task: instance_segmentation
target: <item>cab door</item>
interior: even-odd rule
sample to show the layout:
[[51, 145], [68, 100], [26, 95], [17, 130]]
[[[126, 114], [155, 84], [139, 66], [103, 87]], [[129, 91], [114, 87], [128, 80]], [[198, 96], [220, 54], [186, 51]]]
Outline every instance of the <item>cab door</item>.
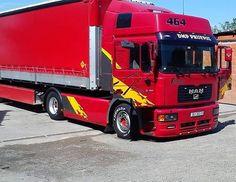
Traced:
[[155, 49], [155, 45], [154, 41], [144, 41], [136, 42], [131, 40], [124, 39], [120, 40], [115, 40], [115, 58], [113, 66], [113, 75], [114, 73], [113, 81], [113, 85], [114, 93], [126, 99], [132, 99], [135, 106], [140, 107], [149, 107], [154, 106], [155, 87], [154, 68], [155, 52], [154, 54]]
[[219, 73], [219, 90], [218, 99], [223, 99], [224, 95], [226, 91], [231, 90], [232, 84], [232, 79], [231, 75], [232, 71], [232, 48], [224, 46], [218, 46], [217, 50], [218, 66], [220, 70]]

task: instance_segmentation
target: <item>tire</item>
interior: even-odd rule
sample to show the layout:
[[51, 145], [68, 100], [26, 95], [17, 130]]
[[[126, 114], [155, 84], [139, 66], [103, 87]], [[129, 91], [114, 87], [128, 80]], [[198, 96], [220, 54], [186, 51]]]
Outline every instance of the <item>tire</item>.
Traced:
[[134, 119], [137, 118], [134, 114], [135, 113], [134, 109], [131, 105], [125, 104], [119, 104], [115, 109], [113, 113], [113, 127], [119, 138], [128, 139], [132, 139], [136, 136], [138, 132], [138, 128], [137, 126], [138, 120]]
[[51, 119], [56, 120], [62, 120], [64, 119], [63, 110], [62, 100], [61, 97], [55, 92], [54, 91], [50, 92], [47, 96], [46, 103], [46, 108], [47, 112], [49, 115]]

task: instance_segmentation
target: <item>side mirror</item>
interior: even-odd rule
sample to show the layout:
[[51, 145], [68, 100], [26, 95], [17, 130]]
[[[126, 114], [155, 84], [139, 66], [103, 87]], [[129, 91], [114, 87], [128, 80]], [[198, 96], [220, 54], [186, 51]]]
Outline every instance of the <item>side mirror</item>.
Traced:
[[150, 54], [152, 58], [152, 60], [156, 60], [157, 53], [156, 48], [157, 45], [155, 43], [151, 43], [150, 45], [150, 49], [151, 53]]
[[228, 47], [227, 47], [225, 49], [225, 61], [230, 62], [232, 61], [232, 51], [233, 53], [232, 48]]
[[156, 43], [152, 42], [148, 42], [147, 45], [148, 43], [149, 51], [149, 55], [151, 63], [151, 68], [154, 68], [155, 67], [156, 59], [156, 55], [157, 57], [156, 52]]
[[121, 46], [124, 48], [135, 48], [135, 47], [134, 43], [127, 41], [129, 40], [124, 40], [122, 41], [121, 42]]

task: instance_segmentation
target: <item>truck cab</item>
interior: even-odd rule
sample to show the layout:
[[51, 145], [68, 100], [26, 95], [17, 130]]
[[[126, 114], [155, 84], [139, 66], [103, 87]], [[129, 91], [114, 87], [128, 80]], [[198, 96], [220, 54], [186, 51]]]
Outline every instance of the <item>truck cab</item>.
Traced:
[[[168, 10], [154, 6], [153, 4], [127, 1], [112, 1], [104, 18], [103, 41], [103, 49], [111, 55], [113, 82], [113, 94], [123, 99], [130, 99], [139, 113], [139, 125], [141, 133], [158, 137], [175, 136], [198, 133], [211, 130], [217, 127], [218, 122], [219, 106], [217, 102], [219, 95], [219, 81], [222, 75], [217, 60], [217, 42], [212, 33], [210, 25], [208, 21], [201, 18], [176, 14]], [[225, 70], [224, 81], [228, 80], [232, 68], [228, 67]]]

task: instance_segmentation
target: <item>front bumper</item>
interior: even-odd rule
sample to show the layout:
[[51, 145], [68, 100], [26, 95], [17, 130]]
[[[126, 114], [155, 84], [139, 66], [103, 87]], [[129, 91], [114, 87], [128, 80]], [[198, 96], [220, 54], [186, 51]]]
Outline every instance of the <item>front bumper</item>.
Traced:
[[[151, 132], [144, 133], [142, 134], [150, 135], [156, 137], [173, 137], [186, 135], [190, 135], [204, 132], [212, 130], [216, 128], [218, 124], [218, 115], [214, 116], [213, 115], [213, 109], [219, 107], [219, 105], [217, 104], [210, 104], [212, 105], [198, 107], [190, 108], [167, 109], [156, 109], [154, 112], [154, 124]], [[157, 116], [161, 114], [168, 114], [170, 113], [178, 113], [178, 119], [177, 121], [167, 122], [161, 122], [157, 121]], [[199, 116], [191, 117], [191, 113], [195, 113], [197, 112], [201, 112], [205, 113], [201, 116]]]

